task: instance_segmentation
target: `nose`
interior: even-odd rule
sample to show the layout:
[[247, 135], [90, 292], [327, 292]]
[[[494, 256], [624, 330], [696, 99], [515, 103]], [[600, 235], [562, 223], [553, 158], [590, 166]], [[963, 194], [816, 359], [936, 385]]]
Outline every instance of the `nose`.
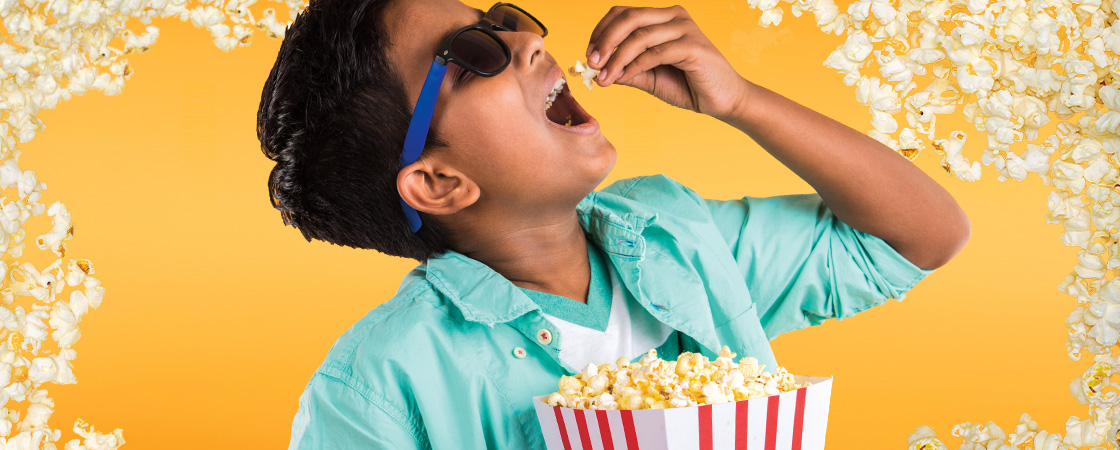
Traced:
[[499, 32], [501, 37], [505, 40], [510, 48], [511, 54], [510, 66], [517, 66], [516, 69], [520, 74], [526, 74], [531, 72], [535, 66], [540, 64], [546, 61], [543, 37], [536, 33], [524, 31], [520, 32], [510, 32]]

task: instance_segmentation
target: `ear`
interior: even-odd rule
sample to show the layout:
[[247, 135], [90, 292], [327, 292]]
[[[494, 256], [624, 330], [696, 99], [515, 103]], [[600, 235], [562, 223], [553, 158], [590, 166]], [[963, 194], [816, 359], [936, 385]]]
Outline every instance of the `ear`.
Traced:
[[430, 160], [419, 160], [402, 168], [398, 173], [396, 184], [399, 193], [404, 201], [418, 211], [435, 215], [453, 214], [475, 203], [480, 195], [480, 188], [463, 173], [450, 166]]

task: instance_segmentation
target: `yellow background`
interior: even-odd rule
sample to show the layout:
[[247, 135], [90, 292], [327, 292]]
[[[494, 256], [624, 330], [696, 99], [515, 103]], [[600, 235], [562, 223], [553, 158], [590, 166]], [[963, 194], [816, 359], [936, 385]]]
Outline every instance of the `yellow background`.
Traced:
[[[154, 20], [162, 32], [152, 51], [128, 58], [135, 72], [120, 96], [84, 95], [40, 114], [49, 128], [25, 145], [20, 167], [33, 169], [48, 186], [42, 203], [62, 200], [73, 213], [76, 235], [67, 256], [91, 259], [107, 290], [103, 305], [83, 320], [75, 371], [79, 384], [51, 388], [58, 407], [51, 421], [70, 440], [73, 420], [79, 416], [104, 431], [123, 427], [128, 449], [286, 448], [299, 393], [336, 338], [369, 310], [391, 297], [414, 261], [304, 239], [269, 205], [266, 182], [272, 163], [261, 154], [253, 127], [262, 88], [280, 44], [258, 31], [251, 46], [224, 53], [211, 44], [210, 33], [174, 19]], [[1026, 181], [999, 183], [988, 166], [981, 182], [970, 184], [945, 175], [938, 167], [940, 157], [927, 148], [916, 163], [954, 195], [972, 220], [972, 240], [955, 259], [919, 284], [902, 303], [892, 301], [852, 318], [780, 336], [772, 344], [780, 364], [797, 374], [835, 376], [828, 435], [829, 449], [905, 448], [907, 434], [919, 425], [931, 425], [956, 448], [949, 428], [958, 422], [994, 420], [1009, 432], [1023, 412], [1030, 412], [1044, 429], [1064, 434], [1064, 420], [1087, 411], [1068, 395], [1069, 382], [1088, 364], [1066, 358], [1064, 319], [1076, 302], [1055, 288], [1075, 264], [1076, 250], [1059, 244], [1060, 225], [1045, 223], [1047, 188], [1034, 175]], [[602, 131], [618, 149], [618, 163], [606, 181], [663, 172], [709, 199], [811, 192], [811, 188], [741, 132], [714, 119], [670, 106], [643, 92], [622, 85], [588, 91], [574, 83], [576, 98], [602, 123]], [[797, 18], [787, 12], [781, 26], [758, 27], [759, 12], [743, 2], [686, 1], [682, 4], [740, 74], [749, 79], [863, 132], [870, 129], [868, 108], [855, 102], [854, 89], [821, 63], [844, 38], [818, 31], [810, 14]], [[565, 66], [582, 57], [591, 31], [610, 5], [599, 1], [518, 1], [550, 27], [547, 48]], [[967, 153], [977, 159], [985, 138], [958, 116], [938, 119], [939, 139], [958, 129], [968, 133]], [[46, 231], [48, 220], [35, 218], [29, 237]], [[274, 5], [286, 17], [283, 5], [257, 3], [254, 14]]]

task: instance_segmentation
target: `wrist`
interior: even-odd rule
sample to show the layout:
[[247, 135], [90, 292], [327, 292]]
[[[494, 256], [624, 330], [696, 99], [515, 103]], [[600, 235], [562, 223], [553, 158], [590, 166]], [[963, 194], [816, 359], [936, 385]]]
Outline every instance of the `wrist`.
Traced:
[[745, 78], [741, 78], [741, 88], [738, 90], [739, 94], [737, 100], [733, 103], [733, 107], [726, 117], [719, 118], [720, 120], [733, 126], [738, 127], [747, 122], [753, 108], [754, 101], [753, 101], [755, 93], [760, 87]]

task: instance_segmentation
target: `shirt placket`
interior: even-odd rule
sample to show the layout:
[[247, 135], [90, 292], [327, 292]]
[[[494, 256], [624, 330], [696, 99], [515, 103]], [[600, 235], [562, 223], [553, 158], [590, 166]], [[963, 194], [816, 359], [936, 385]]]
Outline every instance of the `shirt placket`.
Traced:
[[559, 358], [561, 337], [559, 330], [545, 318], [538, 309], [525, 314], [513, 320], [508, 324], [516, 329], [529, 340], [535, 344], [569, 375], [573, 375], [578, 371], [565, 363]]
[[630, 290], [636, 301], [640, 304], [655, 318], [664, 324], [698, 342], [702, 348], [707, 349], [712, 353], [709, 357], [715, 358], [718, 348], [708, 349], [714, 344], [709, 340], [695, 338], [701, 335], [696, 328], [696, 324], [689, 322], [691, 318], [684, 314], [674, 313], [672, 308], [661, 301], [657, 301], [647, 296], [645, 291], [642, 287], [643, 269], [643, 262], [647, 262], [647, 252], [649, 244], [640, 233], [640, 228], [637, 232], [614, 230], [617, 234], [610, 237], [604, 244], [610, 256], [614, 261], [621, 279]]

